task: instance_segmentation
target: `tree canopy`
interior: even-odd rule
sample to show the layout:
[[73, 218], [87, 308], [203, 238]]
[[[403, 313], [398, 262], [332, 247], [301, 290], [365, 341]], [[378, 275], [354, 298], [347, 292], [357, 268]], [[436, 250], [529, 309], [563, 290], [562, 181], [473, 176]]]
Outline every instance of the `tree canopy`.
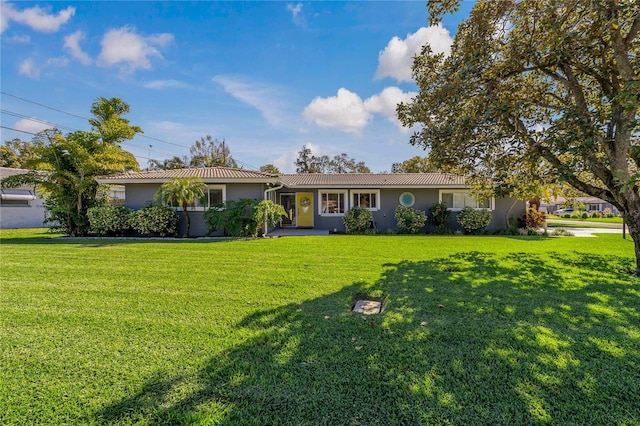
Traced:
[[363, 161], [358, 161], [353, 158], [349, 157], [347, 153], [342, 153], [331, 158], [327, 155], [317, 156], [313, 154], [308, 146], [304, 145], [302, 149], [298, 152], [298, 157], [295, 162], [297, 173], [370, 173], [370, 170]]
[[[640, 274], [640, 212], [639, 177], [640, 155], [638, 114], [640, 106], [640, 3], [631, 1], [551, 0], [480, 0], [474, 6], [469, 19], [460, 24], [449, 56], [434, 54], [427, 44], [414, 60], [413, 73], [420, 90], [412, 102], [398, 105], [398, 115], [404, 126], [423, 125], [411, 138], [410, 143], [429, 149], [429, 158], [440, 167], [465, 174], [471, 182], [486, 188], [488, 181], [511, 193], [531, 191], [522, 189], [532, 182], [539, 187], [551, 182], [564, 182], [585, 193], [610, 202], [623, 213], [636, 246], [636, 255]], [[429, 1], [432, 23], [439, 21], [444, 13], [457, 7], [457, 1]]]
[[393, 163], [392, 168], [392, 173], [437, 173], [441, 170], [431, 162], [428, 157], [415, 156], [410, 159], [397, 163]]
[[211, 137], [209, 134], [204, 137], [202, 137], [194, 142], [190, 149], [191, 160], [190, 161], [190, 166], [195, 167], [208, 167], [217, 166], [238, 167], [235, 161], [231, 156], [229, 147], [224, 140], [220, 141]]

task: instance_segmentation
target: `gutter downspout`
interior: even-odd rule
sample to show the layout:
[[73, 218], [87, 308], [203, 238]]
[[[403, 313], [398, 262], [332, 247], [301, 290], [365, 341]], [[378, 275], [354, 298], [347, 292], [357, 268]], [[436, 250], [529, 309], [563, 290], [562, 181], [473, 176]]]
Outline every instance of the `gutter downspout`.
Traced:
[[[279, 190], [280, 189], [284, 187], [284, 183], [280, 183], [279, 186], [273, 187], [274, 188], [269, 188], [264, 191], [264, 200], [268, 200], [268, 193]], [[266, 211], [265, 210], [264, 227], [264, 231], [263, 236], [266, 237], [268, 232], [267, 215]]]

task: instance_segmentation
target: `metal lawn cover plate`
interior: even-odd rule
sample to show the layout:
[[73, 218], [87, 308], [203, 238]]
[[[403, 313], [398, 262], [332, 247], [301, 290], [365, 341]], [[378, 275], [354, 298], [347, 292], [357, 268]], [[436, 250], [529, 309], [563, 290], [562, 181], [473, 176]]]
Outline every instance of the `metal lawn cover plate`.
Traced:
[[381, 312], [382, 304], [380, 301], [358, 300], [353, 308], [353, 312], [367, 315], [374, 314], [378, 314]]

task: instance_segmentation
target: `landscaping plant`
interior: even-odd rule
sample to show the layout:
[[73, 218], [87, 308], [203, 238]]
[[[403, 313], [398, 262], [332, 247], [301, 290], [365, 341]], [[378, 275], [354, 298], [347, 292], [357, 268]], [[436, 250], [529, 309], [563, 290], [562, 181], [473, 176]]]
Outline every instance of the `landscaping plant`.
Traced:
[[446, 234], [449, 230], [449, 220], [450, 212], [447, 207], [446, 203], [442, 202], [438, 202], [433, 204], [428, 211], [428, 218], [431, 223], [435, 228], [437, 233], [442, 234]]
[[363, 234], [369, 232], [372, 228], [373, 215], [371, 211], [363, 207], [355, 206], [346, 212], [343, 219], [347, 234]]
[[397, 222], [397, 225], [400, 233], [411, 234], [416, 234], [422, 232], [424, 229], [425, 224], [427, 220], [427, 216], [424, 211], [413, 208], [398, 205], [395, 210], [394, 216]]
[[464, 232], [468, 234], [473, 234], [478, 233], [487, 227], [490, 223], [492, 219], [492, 215], [490, 211], [486, 209], [474, 209], [470, 207], [466, 207], [457, 213], [457, 220]]
[[131, 229], [130, 218], [133, 212], [132, 210], [122, 206], [103, 206], [90, 208], [87, 212], [90, 225], [90, 232], [96, 235], [102, 236], [113, 235], [124, 235]]
[[149, 205], [132, 213], [129, 220], [132, 228], [143, 236], [159, 236], [161, 237], [177, 235], [178, 216], [176, 212], [173, 208], [166, 206], [155, 206]]

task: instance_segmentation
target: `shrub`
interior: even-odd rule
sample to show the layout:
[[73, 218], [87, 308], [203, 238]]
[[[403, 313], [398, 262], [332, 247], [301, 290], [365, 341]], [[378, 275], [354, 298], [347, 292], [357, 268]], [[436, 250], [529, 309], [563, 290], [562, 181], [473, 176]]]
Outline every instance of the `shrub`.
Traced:
[[520, 221], [521, 227], [528, 229], [537, 229], [543, 227], [546, 220], [546, 213], [529, 207], [521, 217]]
[[457, 216], [457, 220], [465, 233], [472, 234], [477, 233], [487, 227], [490, 223], [492, 219], [492, 215], [490, 211], [485, 209], [481, 209], [477, 210], [470, 207], [466, 207], [460, 211]]
[[173, 208], [166, 206], [147, 206], [131, 214], [130, 222], [133, 229], [143, 235], [173, 236], [177, 235], [178, 215]]
[[253, 217], [256, 222], [256, 229], [258, 234], [262, 234], [265, 224], [270, 228], [274, 227], [280, 220], [282, 216], [286, 216], [287, 214], [283, 207], [269, 200], [265, 200], [258, 202], [254, 209], [254, 213]]
[[360, 234], [368, 232], [372, 225], [373, 215], [371, 211], [362, 207], [357, 206], [348, 210], [343, 217], [343, 221], [347, 233], [352, 234]]
[[593, 211], [592, 213], [591, 211], [590, 217], [593, 218], [600, 218], [602, 217], [601, 213], [597, 211]]
[[443, 234], [448, 232], [448, 224], [450, 212], [447, 208], [446, 203], [435, 203], [429, 208], [428, 213], [428, 217], [430, 222], [435, 228], [437, 233]]
[[572, 217], [571, 214], [567, 213], [566, 213], [561, 217], [568, 219]]
[[582, 212], [581, 214], [581, 218], [583, 219], [587, 219], [589, 216], [587, 212]]
[[87, 212], [87, 216], [90, 224], [90, 232], [99, 236], [114, 235], [122, 235], [131, 229], [129, 218], [132, 213], [132, 210], [122, 206], [102, 206], [90, 208]]
[[417, 234], [424, 228], [427, 218], [426, 213], [420, 210], [400, 205], [396, 207], [394, 216], [397, 222], [398, 229], [402, 233]]
[[582, 217], [582, 212], [578, 211], [575, 211], [571, 213], [570, 218], [577, 219], [583, 218]]
[[258, 226], [257, 222], [254, 216], [256, 206], [258, 205], [258, 201], [254, 199], [243, 198], [238, 200], [227, 200], [220, 208], [213, 208], [206, 211], [204, 217], [208, 227], [209, 234], [222, 229], [225, 236], [243, 237], [256, 235]]

